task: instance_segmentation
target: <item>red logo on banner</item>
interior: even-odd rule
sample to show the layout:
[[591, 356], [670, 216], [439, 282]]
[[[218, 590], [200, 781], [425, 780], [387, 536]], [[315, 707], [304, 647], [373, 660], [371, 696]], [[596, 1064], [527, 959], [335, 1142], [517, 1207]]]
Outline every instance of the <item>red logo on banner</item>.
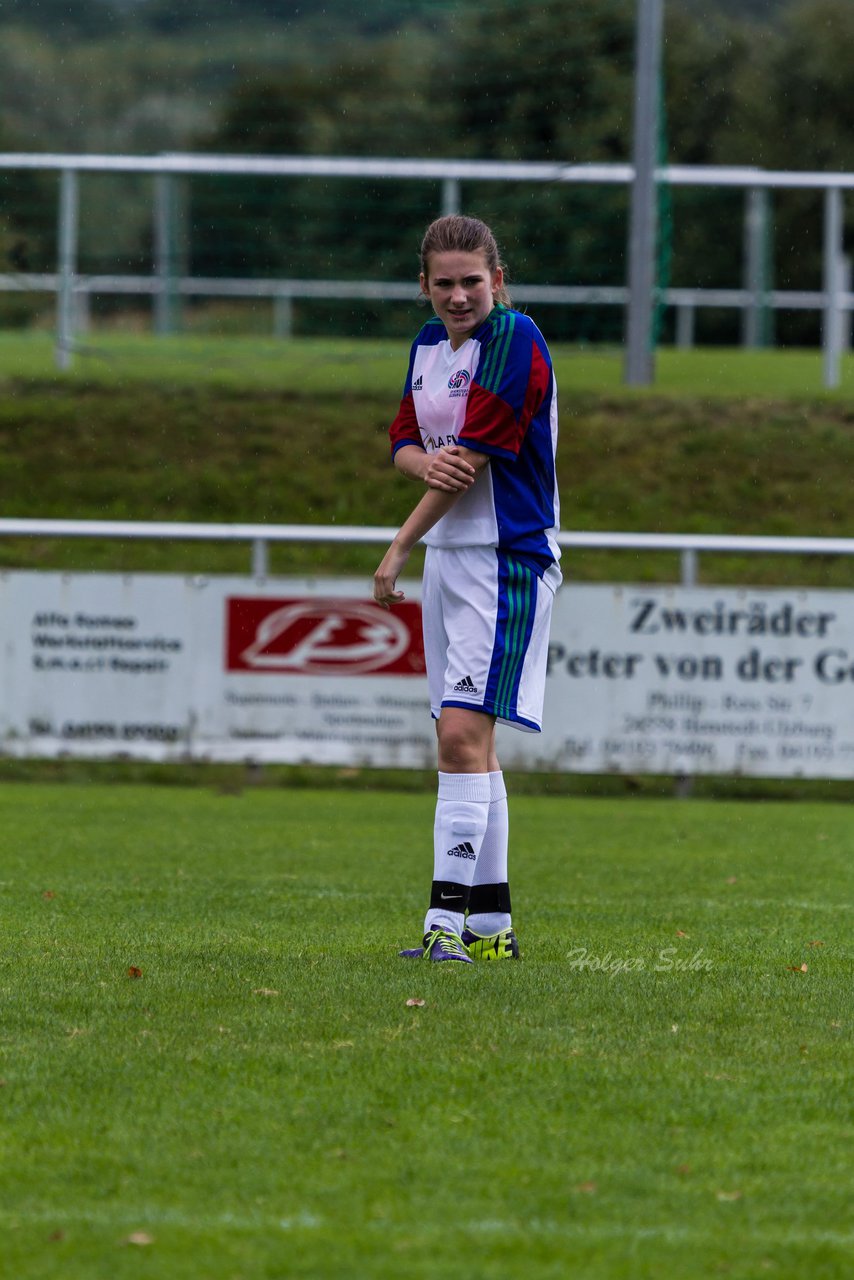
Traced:
[[407, 602], [387, 611], [372, 603], [342, 598], [275, 599], [254, 597], [232, 597], [227, 600], [226, 639], [226, 670], [256, 673], [305, 675], [342, 675], [375, 674], [423, 675], [425, 671], [420, 604]]

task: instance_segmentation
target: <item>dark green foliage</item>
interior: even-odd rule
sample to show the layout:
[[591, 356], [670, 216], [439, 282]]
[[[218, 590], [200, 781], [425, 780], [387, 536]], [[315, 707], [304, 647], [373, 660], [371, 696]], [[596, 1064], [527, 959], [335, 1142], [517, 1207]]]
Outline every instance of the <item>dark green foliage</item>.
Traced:
[[[111, 0], [115, 4], [124, 5], [143, 26], [157, 32], [167, 33], [192, 31], [211, 23], [229, 26], [245, 23], [292, 24], [312, 16], [313, 6], [302, 0]], [[407, 17], [430, 13], [436, 6], [436, 0], [370, 0], [354, 6], [351, 0], [324, 0], [320, 16], [331, 27], [343, 23], [367, 32], [380, 32], [398, 26], [403, 11]]]
[[66, 42], [88, 37], [98, 37], [115, 30], [122, 20], [121, 4], [113, 0], [3, 0], [1, 20], [5, 23], [35, 27], [43, 36], [53, 41]]
[[[70, 6], [64, 0], [16, 1], [0, 11], [0, 121], [8, 148], [128, 151], [195, 149], [234, 153], [468, 157], [579, 162], [627, 160], [631, 141], [635, 0], [596, 0], [568, 7], [564, 0], [493, 0], [483, 4], [330, 0], [321, 8], [283, 0], [184, 0], [94, 0]], [[665, 5], [663, 157], [677, 163], [833, 169], [854, 168], [854, 109], [849, 89], [854, 10], [849, 0], [692, 1]], [[422, 227], [441, 207], [437, 183], [197, 179], [187, 184], [190, 270], [207, 275], [410, 278]], [[625, 279], [626, 193], [620, 189], [469, 185], [461, 190], [464, 208], [494, 221], [517, 280], [611, 285]], [[672, 192], [673, 227], [661, 247], [662, 260], [672, 251], [672, 285], [739, 287], [743, 270], [742, 195], [705, 189]], [[92, 198], [84, 181], [83, 271], [147, 270], [150, 264], [151, 192], [145, 185], [111, 177], [111, 193]], [[14, 175], [0, 186], [0, 246], [14, 270], [50, 270], [55, 247], [53, 187]], [[774, 194], [769, 284], [781, 288], [818, 288], [821, 278], [821, 200], [814, 195]], [[617, 313], [591, 309], [561, 319], [554, 336], [569, 340], [620, 341]], [[777, 338], [787, 344], [817, 341], [817, 317], [800, 311], [778, 317]], [[738, 336], [735, 316], [706, 312], [697, 327], [700, 341], [730, 343]], [[316, 332], [355, 332], [347, 309], [313, 309]]]
[[454, 153], [483, 158], [577, 161], [625, 160], [630, 129], [634, 29], [632, 0], [601, 0], [568, 9], [563, 0], [543, 0], [535, 6], [521, 5], [511, 0], [500, 0], [486, 7], [472, 6], [461, 14], [447, 88], [455, 103]]

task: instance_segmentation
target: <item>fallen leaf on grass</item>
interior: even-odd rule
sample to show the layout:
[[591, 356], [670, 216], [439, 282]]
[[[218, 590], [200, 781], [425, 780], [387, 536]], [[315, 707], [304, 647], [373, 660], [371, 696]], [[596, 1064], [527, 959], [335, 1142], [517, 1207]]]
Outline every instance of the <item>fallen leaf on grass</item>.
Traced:
[[819, 940], [813, 940], [808, 943], [809, 948], [824, 947], [824, 942]]
[[690, 1164], [681, 1164], [676, 1167], [676, 1171], [680, 1176], [685, 1177], [689, 1176], [692, 1172]]
[[61, 1229], [57, 1229], [48, 1236], [48, 1240], [51, 1242], [59, 1242], [65, 1239], [65, 1232]]
[[56, 895], [55, 891], [47, 890], [42, 893], [42, 898], [48, 900], [55, 899]]
[[802, 963], [801, 965], [788, 965], [787, 967], [789, 971], [796, 972], [808, 972], [808, 967], [806, 963]]
[[148, 1246], [154, 1242], [154, 1238], [146, 1232], [133, 1232], [124, 1239], [123, 1243], [138, 1246]]
[[690, 935], [686, 932], [680, 929], [676, 929], [676, 936], [680, 938], [688, 938]]
[[127, 972], [129, 977], [136, 979], [141, 978], [143, 972], [140, 967], [133, 965], [129, 967]]
[[418, 998], [408, 998], [406, 1001], [406, 1006], [411, 1007], [421, 1007], [425, 1006], [426, 1002], [424, 999]]
[[731, 876], [726, 879], [726, 884], [734, 884], [738, 882], [738, 877], [734, 876]]
[[261, 988], [253, 989], [252, 994], [268, 997], [280, 994], [279, 990], [263, 987]]
[[583, 1183], [576, 1185], [574, 1189], [577, 1192], [585, 1194], [595, 1194], [599, 1188], [595, 1181], [588, 1181]]
[[741, 1190], [728, 1191], [718, 1190], [716, 1193], [716, 1197], [719, 1201], [726, 1202], [733, 1202], [741, 1199], [743, 1194]]

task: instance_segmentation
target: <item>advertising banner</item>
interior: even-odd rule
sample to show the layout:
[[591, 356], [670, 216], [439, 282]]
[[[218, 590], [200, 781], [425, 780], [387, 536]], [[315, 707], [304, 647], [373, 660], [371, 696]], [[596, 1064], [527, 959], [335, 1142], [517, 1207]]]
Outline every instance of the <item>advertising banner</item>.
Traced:
[[185, 578], [167, 575], [8, 573], [0, 576], [0, 749], [12, 755], [276, 761], [417, 766], [433, 761], [435, 740], [427, 700], [418, 598], [391, 613], [371, 603], [369, 582]]
[[849, 777], [854, 770], [854, 597], [850, 593], [740, 589], [578, 586], [563, 590], [552, 631], [548, 692], [547, 752], [556, 768], [572, 771], [684, 774], [711, 773], [775, 776]]
[[[388, 612], [370, 602], [370, 581], [226, 578], [13, 572], [0, 574], [0, 751], [17, 756], [176, 759], [435, 767], [435, 738], [428, 706], [417, 582], [407, 582], [407, 603]], [[499, 728], [501, 761], [508, 767], [588, 772], [848, 777], [854, 770], [854, 595], [843, 592], [565, 585], [556, 596], [551, 635], [544, 730], [540, 735]]]

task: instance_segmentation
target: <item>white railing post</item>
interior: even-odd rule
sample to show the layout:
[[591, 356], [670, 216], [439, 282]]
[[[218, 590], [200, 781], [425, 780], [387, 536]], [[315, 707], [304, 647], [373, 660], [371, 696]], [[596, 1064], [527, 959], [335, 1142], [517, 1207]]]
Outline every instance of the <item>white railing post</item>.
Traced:
[[58, 273], [55, 363], [60, 370], [67, 370], [71, 363], [74, 329], [74, 293], [77, 264], [79, 214], [79, 196], [78, 175], [75, 169], [66, 168], [61, 171], [60, 180], [58, 238]]
[[158, 335], [172, 334], [180, 328], [180, 281], [186, 270], [186, 220], [184, 216], [184, 179], [171, 173], [157, 173], [155, 178], [154, 221], [154, 328]]
[[838, 188], [828, 188], [825, 193], [824, 208], [824, 260], [823, 275], [824, 309], [822, 336], [823, 352], [824, 388], [836, 389], [840, 382], [840, 359], [842, 347], [842, 313], [841, 309], [843, 242], [844, 223], [842, 191]]
[[461, 190], [459, 180], [454, 178], [445, 178], [442, 183], [442, 192], [441, 209], [442, 217], [461, 213]]
[[289, 293], [277, 292], [273, 299], [273, 333], [276, 338], [291, 339], [293, 332], [293, 298]]
[[689, 349], [693, 347], [695, 335], [695, 307], [690, 304], [681, 303], [676, 306], [676, 344], [679, 349]]
[[264, 538], [255, 538], [252, 542], [252, 549], [251, 572], [254, 578], [265, 578], [269, 576], [269, 544]]
[[766, 277], [768, 225], [768, 191], [764, 188], [752, 187], [746, 192], [744, 239], [744, 289], [749, 298], [742, 314], [742, 342], [745, 347], [756, 348], [765, 346], [764, 319], [766, 307], [765, 295], [769, 286]]

